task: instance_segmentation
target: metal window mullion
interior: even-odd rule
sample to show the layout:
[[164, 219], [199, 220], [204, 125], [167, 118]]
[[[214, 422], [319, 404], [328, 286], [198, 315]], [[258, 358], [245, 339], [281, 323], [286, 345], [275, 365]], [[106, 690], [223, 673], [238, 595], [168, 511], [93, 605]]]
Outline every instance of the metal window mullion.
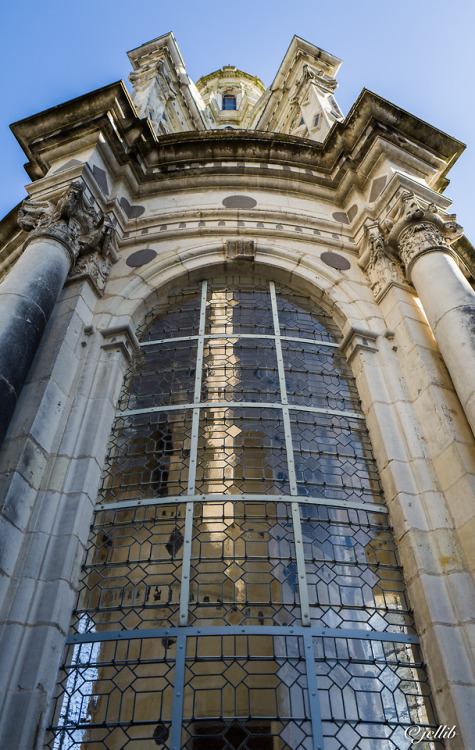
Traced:
[[[275, 338], [278, 373], [281, 392], [282, 412], [289, 480], [290, 495], [298, 496], [295, 468], [292, 437], [285, 377], [285, 371], [282, 351], [276, 294], [274, 282], [270, 282], [270, 291]], [[300, 603], [302, 625], [307, 627], [311, 625], [307, 579], [306, 574], [302, 530], [298, 503], [292, 503], [292, 516]]]
[[186, 646], [186, 635], [181, 633], [177, 635], [175, 668], [174, 677], [174, 689], [172, 713], [172, 721], [170, 741], [170, 750], [178, 750], [182, 747], [181, 743], [182, 725], [185, 672]]
[[[194, 496], [195, 492], [199, 429], [200, 409], [197, 405], [201, 400], [202, 370], [203, 365], [205, 324], [207, 291], [207, 283], [205, 279], [202, 283], [198, 341], [196, 357], [195, 383], [194, 392], [194, 407], [192, 411], [192, 422], [190, 448], [187, 495]], [[179, 626], [187, 626], [188, 616], [191, 564], [191, 555], [193, 528], [193, 521], [194, 503], [190, 500], [186, 504], [184, 535], [179, 611]]]
[[310, 716], [312, 724], [312, 729], [314, 750], [323, 750], [324, 746], [324, 741], [318, 693], [318, 688], [313, 647], [312, 633], [308, 631], [303, 634], [305, 657], [307, 677], [307, 684], [310, 707]]

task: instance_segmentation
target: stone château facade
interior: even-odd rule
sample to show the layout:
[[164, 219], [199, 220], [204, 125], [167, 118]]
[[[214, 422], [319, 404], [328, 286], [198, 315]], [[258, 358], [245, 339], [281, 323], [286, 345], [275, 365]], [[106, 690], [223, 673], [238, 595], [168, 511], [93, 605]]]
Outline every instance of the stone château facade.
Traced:
[[0, 745], [6, 749], [238, 748], [335, 750], [408, 748], [426, 732], [426, 749], [466, 750], [474, 746], [475, 669], [473, 660], [475, 487], [474, 252], [444, 197], [448, 171], [464, 149], [460, 142], [365, 89], [345, 118], [335, 99], [339, 59], [295, 36], [270, 87], [230, 64], [192, 84], [172, 33], [130, 51], [132, 96], [120, 81], [12, 125], [27, 158], [28, 197], [0, 223], [0, 410], [2, 449], [0, 456], [0, 671], [2, 686]]

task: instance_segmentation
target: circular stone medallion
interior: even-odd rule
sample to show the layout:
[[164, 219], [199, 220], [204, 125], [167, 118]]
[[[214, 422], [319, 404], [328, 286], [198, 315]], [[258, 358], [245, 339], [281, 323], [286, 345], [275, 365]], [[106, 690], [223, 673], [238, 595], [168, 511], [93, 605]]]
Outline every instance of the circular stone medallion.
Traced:
[[333, 252], [323, 252], [320, 257], [327, 265], [335, 269], [340, 270], [347, 270], [351, 267], [351, 263], [345, 257]]
[[148, 263], [153, 260], [157, 256], [157, 252], [150, 248], [145, 248], [132, 253], [126, 260], [126, 264], [131, 267], [139, 267], [144, 265]]

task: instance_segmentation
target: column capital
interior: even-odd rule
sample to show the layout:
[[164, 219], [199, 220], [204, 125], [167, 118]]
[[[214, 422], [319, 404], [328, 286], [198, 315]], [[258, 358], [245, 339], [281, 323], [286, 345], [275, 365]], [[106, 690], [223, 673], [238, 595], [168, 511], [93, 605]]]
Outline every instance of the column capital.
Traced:
[[386, 219], [382, 224], [390, 243], [397, 248], [399, 256], [404, 266], [408, 279], [414, 262], [422, 255], [430, 252], [441, 251], [456, 257], [455, 251], [451, 248], [451, 244], [462, 235], [463, 230], [457, 223], [455, 214], [451, 215], [441, 215], [434, 203], [424, 204], [413, 192], [405, 192], [400, 196], [398, 204], [392, 218]]
[[82, 183], [74, 181], [54, 204], [51, 200], [44, 201], [24, 200], [20, 207], [18, 215], [18, 223], [23, 230], [30, 233], [24, 247], [36, 239], [54, 239], [64, 246], [70, 258], [70, 280], [88, 277], [98, 292], [102, 292], [109, 270], [110, 263], [118, 260], [115, 231], [109, 218], [99, 209], [93, 208], [87, 201]]

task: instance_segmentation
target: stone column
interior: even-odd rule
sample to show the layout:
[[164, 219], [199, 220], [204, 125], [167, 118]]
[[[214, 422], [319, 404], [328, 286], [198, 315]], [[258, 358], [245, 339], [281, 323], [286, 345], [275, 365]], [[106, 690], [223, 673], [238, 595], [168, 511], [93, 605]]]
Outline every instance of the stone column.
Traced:
[[389, 227], [389, 239], [396, 243], [408, 278], [413, 283], [468, 420], [475, 435], [475, 293], [455, 261], [456, 255], [450, 244], [461, 235], [461, 228], [456, 224], [454, 216], [442, 218], [432, 204], [424, 210], [411, 193], [402, 196], [399, 215], [393, 225]]
[[115, 260], [114, 233], [106, 217], [96, 211], [86, 202], [82, 184], [73, 182], [55, 205], [51, 201], [44, 202], [24, 201], [19, 212], [18, 220], [22, 229], [29, 232], [22, 255], [0, 286], [0, 445], [4, 438], [22, 387], [57, 299], [69, 273], [75, 278], [88, 277], [100, 293], [108, 273], [110, 260]]

